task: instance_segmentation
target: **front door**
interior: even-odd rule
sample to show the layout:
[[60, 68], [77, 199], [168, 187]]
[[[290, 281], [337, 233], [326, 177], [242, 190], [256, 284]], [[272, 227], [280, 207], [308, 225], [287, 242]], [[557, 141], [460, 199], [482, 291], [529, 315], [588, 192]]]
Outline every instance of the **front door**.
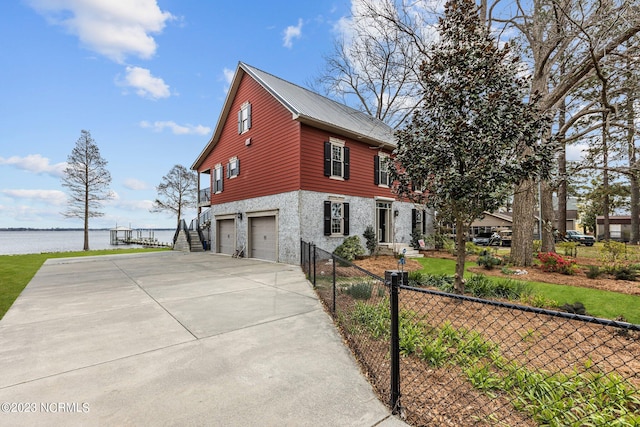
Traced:
[[376, 202], [376, 224], [378, 243], [384, 243], [391, 242], [391, 202]]

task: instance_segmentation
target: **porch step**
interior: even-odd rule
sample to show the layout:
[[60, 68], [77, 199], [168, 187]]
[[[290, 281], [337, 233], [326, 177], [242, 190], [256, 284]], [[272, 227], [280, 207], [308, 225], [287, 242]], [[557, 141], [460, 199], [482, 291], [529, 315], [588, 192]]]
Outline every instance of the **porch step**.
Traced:
[[381, 250], [380, 253], [383, 254], [382, 250], [384, 249], [387, 254], [393, 254], [391, 255], [402, 254], [404, 250], [404, 256], [407, 258], [421, 258], [425, 256], [418, 251], [414, 249], [410, 245], [399, 243], [394, 244], [380, 245]]
[[190, 239], [190, 251], [193, 252], [204, 252], [204, 249], [197, 230], [191, 230], [189, 231]]

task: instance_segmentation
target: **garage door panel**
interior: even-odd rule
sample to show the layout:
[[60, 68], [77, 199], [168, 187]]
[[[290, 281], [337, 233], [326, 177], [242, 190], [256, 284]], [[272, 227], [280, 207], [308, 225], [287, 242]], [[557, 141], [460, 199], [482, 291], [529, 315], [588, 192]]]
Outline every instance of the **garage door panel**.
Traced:
[[251, 218], [251, 241], [250, 256], [254, 258], [277, 261], [277, 237], [276, 220], [275, 216], [267, 216], [263, 217], [259, 217]]
[[218, 245], [217, 252], [225, 254], [233, 255], [235, 251], [235, 222], [232, 218], [227, 220], [217, 220], [218, 228], [218, 240], [217, 238]]

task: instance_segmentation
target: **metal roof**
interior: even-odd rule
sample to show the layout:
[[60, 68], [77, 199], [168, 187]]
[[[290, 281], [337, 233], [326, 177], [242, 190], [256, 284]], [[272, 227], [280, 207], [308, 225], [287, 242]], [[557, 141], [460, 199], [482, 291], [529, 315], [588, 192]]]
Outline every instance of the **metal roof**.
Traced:
[[362, 112], [342, 104], [309, 90], [244, 63], [239, 62], [220, 116], [213, 134], [209, 142], [191, 167], [196, 170], [217, 143], [239, 85], [242, 75], [246, 73], [251, 77], [292, 113], [293, 119], [311, 126], [361, 141], [366, 143], [391, 149], [395, 148], [395, 142], [394, 129], [382, 121]]

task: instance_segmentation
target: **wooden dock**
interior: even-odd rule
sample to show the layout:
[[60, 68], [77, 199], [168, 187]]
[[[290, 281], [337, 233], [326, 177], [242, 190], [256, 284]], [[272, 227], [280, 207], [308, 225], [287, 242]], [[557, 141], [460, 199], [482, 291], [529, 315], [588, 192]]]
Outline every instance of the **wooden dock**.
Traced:
[[172, 242], [159, 242], [157, 238], [155, 238], [153, 230], [135, 230], [136, 236], [133, 235], [134, 230], [130, 228], [121, 226], [110, 230], [110, 245], [140, 245], [144, 247], [171, 247], [173, 246]]

